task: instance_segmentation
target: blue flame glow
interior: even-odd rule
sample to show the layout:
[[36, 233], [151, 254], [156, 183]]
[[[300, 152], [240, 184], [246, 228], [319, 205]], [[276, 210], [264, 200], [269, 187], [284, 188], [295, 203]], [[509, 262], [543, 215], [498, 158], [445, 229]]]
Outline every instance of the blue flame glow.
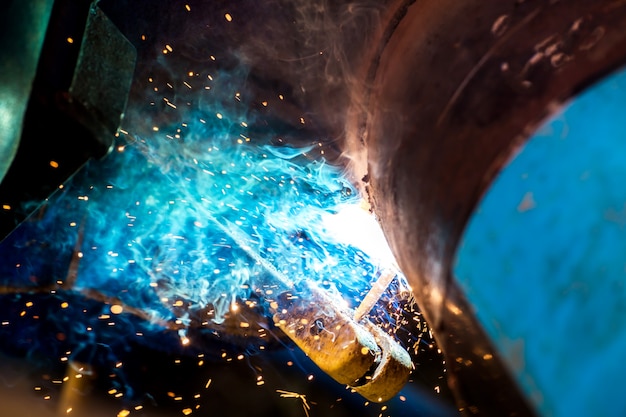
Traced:
[[[256, 141], [248, 137], [245, 122], [230, 120], [220, 112], [216, 116], [194, 111], [176, 136], [156, 134], [150, 138], [123, 136], [113, 154], [100, 161], [92, 161], [49, 200], [43, 213], [27, 222], [1, 244], [4, 257], [13, 261], [9, 267], [5, 261], [2, 279], [5, 286], [32, 288], [55, 282], [80, 292], [119, 302], [137, 311], [154, 324], [175, 321], [182, 327], [189, 324], [189, 311], [208, 309], [205, 319], [220, 324], [236, 300], [244, 300], [266, 288], [273, 288], [275, 292], [290, 290], [302, 282], [313, 282], [342, 295], [349, 305], [355, 305], [381, 269], [393, 267], [393, 259], [373, 216], [362, 208], [362, 199], [344, 176], [341, 168], [309, 155], [312, 146], [298, 148], [270, 145], [266, 139]], [[157, 130], [171, 130], [171, 126], [160, 126]]]

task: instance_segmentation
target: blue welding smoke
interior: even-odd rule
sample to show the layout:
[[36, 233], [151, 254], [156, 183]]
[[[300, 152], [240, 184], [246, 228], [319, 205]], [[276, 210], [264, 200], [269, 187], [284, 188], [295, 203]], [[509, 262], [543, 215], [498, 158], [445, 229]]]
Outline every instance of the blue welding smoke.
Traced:
[[[71, 290], [116, 300], [138, 311], [154, 323], [175, 320], [188, 325], [189, 317], [173, 314], [172, 304], [181, 301], [188, 310], [211, 308], [207, 319], [220, 324], [235, 300], [245, 300], [264, 286], [283, 292], [303, 282], [313, 282], [343, 296], [350, 305], [358, 302], [380, 269], [390, 266], [392, 258], [372, 216], [361, 208], [362, 199], [344, 176], [341, 168], [311, 156], [312, 146], [296, 147], [271, 145], [265, 138], [254, 140], [247, 135], [245, 122], [228, 120], [227, 113], [216, 115], [193, 111], [183, 123], [182, 138], [156, 134], [152, 137], [122, 136], [115, 151], [104, 160], [92, 161], [47, 202], [44, 209], [18, 229], [2, 243], [3, 265], [2, 285], [33, 290], [57, 282], [67, 286], [71, 279]], [[70, 258], [78, 253], [78, 259], [69, 268]]]

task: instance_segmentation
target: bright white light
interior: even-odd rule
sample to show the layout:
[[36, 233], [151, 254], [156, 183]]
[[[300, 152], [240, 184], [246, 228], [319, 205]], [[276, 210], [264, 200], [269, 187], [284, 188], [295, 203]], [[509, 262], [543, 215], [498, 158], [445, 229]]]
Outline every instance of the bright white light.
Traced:
[[360, 204], [344, 205], [337, 213], [333, 214], [328, 213], [322, 219], [325, 234], [327, 238], [357, 248], [381, 265], [390, 266], [396, 264], [395, 258], [392, 253], [380, 225], [373, 214], [365, 210]]

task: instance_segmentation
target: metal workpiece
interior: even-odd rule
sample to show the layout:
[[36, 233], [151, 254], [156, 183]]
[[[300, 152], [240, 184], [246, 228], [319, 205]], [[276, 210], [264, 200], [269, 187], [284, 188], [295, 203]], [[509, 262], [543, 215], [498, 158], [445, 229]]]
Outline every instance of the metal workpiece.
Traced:
[[369, 400], [375, 402], [387, 401], [397, 394], [406, 383], [413, 368], [410, 356], [406, 350], [389, 335], [366, 319], [356, 322], [350, 309], [341, 307], [339, 302], [321, 289], [309, 287], [307, 296], [293, 296], [287, 293], [281, 295], [279, 299], [270, 303], [275, 324], [322, 370], [338, 382], [347, 385]]
[[626, 62], [626, 8], [622, 1], [567, 2], [473, 1], [416, 2], [410, 5], [390, 35], [381, 39], [378, 50], [367, 58], [363, 85], [367, 86], [358, 98], [346, 130], [354, 161], [361, 162], [354, 170], [369, 197], [400, 267], [414, 290], [416, 298], [445, 356], [449, 383], [457, 399], [458, 408], [468, 415], [536, 415], [536, 404], [521, 392], [514, 374], [517, 365], [503, 358], [475, 315], [474, 303], [460, 286], [451, 268], [461, 236], [476, 205], [498, 173], [546, 117], [579, 91]]
[[[626, 195], [623, 179], [626, 175], [626, 132], [623, 121], [626, 115], [626, 68], [622, 68], [580, 93], [544, 123], [497, 177], [470, 220], [460, 243], [453, 274], [475, 306], [476, 314], [507, 362], [514, 365], [515, 375], [527, 396], [537, 404], [541, 415], [558, 416], [585, 415], [624, 416], [626, 408], [626, 399], [621, 397], [624, 366], [616, 363], [614, 352], [626, 351], [626, 323], [623, 319], [623, 308], [626, 304], [624, 258], [626, 250], [626, 230], [624, 226], [624, 203]], [[586, 378], [571, 378], [575, 374]], [[521, 315], [519, 305], [525, 306]]]

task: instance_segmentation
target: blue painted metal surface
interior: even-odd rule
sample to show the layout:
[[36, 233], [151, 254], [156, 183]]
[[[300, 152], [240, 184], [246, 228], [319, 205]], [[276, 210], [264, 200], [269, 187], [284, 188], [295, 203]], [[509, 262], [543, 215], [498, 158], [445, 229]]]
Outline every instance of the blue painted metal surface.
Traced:
[[626, 397], [624, 389], [626, 358], [626, 70], [608, 77], [580, 95], [547, 121], [501, 172], [471, 218], [458, 250], [453, 272], [481, 322], [527, 396], [542, 416], [626, 416]]

